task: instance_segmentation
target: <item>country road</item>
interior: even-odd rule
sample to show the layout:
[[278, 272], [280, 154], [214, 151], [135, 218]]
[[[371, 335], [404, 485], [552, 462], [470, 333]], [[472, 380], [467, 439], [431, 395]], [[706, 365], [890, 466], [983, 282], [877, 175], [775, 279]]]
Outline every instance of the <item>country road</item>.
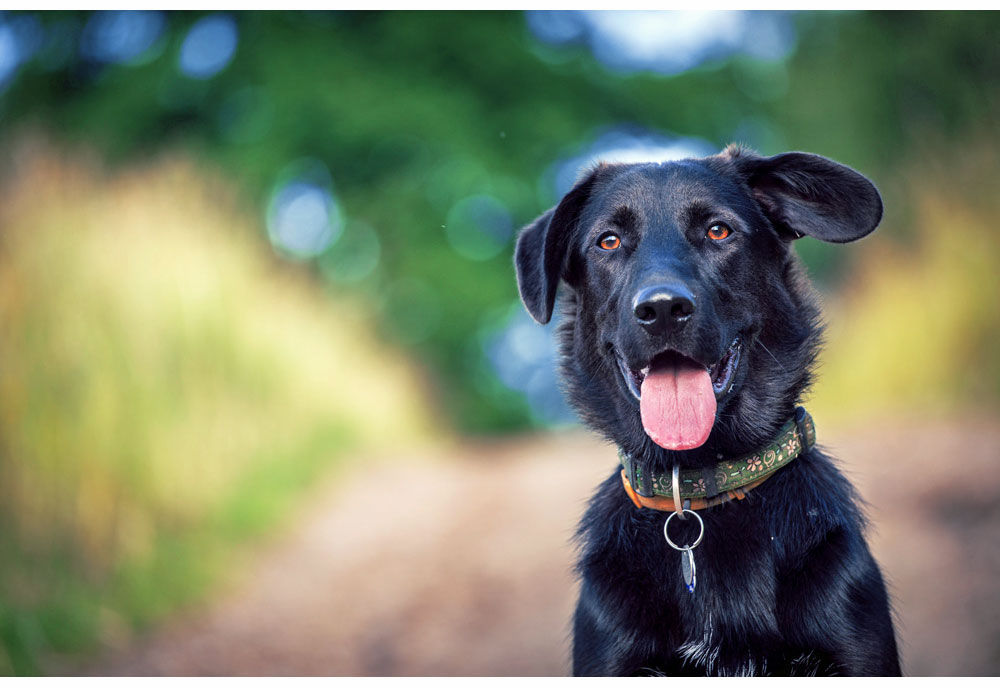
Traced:
[[[67, 670], [86, 674], [145, 675], [567, 675], [569, 622], [575, 595], [570, 537], [589, 493], [617, 464], [613, 449], [580, 431], [480, 444], [469, 443], [391, 463], [376, 459], [327, 485], [319, 485], [294, 522], [207, 604], [181, 613], [167, 624]], [[872, 549], [884, 568], [894, 596], [905, 671], [908, 675], [991, 675], [1000, 669], [1000, 421], [986, 416], [953, 424], [931, 421], [888, 421], [834, 433], [819, 427], [820, 442], [834, 453], [870, 504]]]

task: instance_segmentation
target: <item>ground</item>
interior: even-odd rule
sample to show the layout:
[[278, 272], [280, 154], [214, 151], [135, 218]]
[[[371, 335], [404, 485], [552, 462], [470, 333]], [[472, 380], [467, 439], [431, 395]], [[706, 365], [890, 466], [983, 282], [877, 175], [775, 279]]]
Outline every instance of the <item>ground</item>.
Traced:
[[[250, 560], [246, 568], [207, 605], [189, 610], [145, 635], [123, 640], [71, 672], [124, 675], [563, 675], [569, 672], [569, 623], [575, 596], [570, 538], [590, 492], [616, 466], [615, 450], [579, 430], [491, 443], [463, 443], [398, 462], [370, 456], [348, 475], [319, 486], [287, 532]], [[1000, 451], [1000, 423], [987, 416], [960, 421], [883, 421], [860, 428], [825, 431], [819, 418], [819, 439], [837, 458], [870, 504], [872, 549], [887, 575], [894, 601], [906, 675], [986, 675], [1000, 673], [1000, 486], [995, 478]]]

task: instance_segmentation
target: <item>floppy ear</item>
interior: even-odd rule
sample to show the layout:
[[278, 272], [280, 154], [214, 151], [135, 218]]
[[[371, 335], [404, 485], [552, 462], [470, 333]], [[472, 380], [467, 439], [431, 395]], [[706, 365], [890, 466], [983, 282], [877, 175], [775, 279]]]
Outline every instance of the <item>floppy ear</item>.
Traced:
[[876, 187], [864, 176], [850, 168], [818, 155], [798, 152], [791, 152], [765, 158], [739, 151], [734, 158], [757, 200], [777, 230], [796, 238], [807, 235], [824, 241], [842, 243], [856, 240], [872, 232], [882, 217], [883, 205]]
[[609, 166], [602, 165], [591, 172], [582, 180], [552, 209], [521, 230], [516, 243], [514, 259], [520, 296], [527, 310], [538, 323], [545, 324], [551, 319], [557, 287], [566, 264], [570, 237], [575, 226], [597, 180]]

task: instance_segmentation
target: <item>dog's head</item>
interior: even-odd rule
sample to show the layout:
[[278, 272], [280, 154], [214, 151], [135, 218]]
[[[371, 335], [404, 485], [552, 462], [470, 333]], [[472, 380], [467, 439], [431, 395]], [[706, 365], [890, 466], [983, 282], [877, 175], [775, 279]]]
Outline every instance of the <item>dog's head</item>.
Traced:
[[809, 369], [816, 353], [820, 328], [811, 290], [789, 245], [804, 234], [829, 242], [850, 242], [871, 233], [881, 219], [882, 203], [876, 188], [861, 174], [820, 156], [793, 152], [766, 158], [733, 146], [718, 156], [665, 163], [601, 165], [590, 171], [554, 208], [523, 229], [517, 240], [515, 263], [520, 293], [528, 312], [541, 324], [551, 320], [558, 283], [566, 283], [565, 320], [561, 328], [562, 370], [570, 400], [587, 423], [630, 452], [663, 462], [672, 455], [687, 463], [707, 462], [712, 455], [749, 450], [766, 441], [789, 415], [809, 381]]

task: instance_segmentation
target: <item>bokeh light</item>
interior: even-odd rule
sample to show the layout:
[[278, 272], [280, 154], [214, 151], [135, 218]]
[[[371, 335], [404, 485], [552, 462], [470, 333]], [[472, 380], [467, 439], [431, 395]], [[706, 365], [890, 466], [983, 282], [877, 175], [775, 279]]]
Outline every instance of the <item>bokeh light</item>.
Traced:
[[583, 13], [575, 11], [559, 10], [530, 10], [525, 13], [526, 21], [530, 29], [535, 36], [544, 41], [557, 44], [566, 43], [580, 39], [586, 33], [586, 22]]
[[339, 208], [330, 191], [314, 184], [300, 181], [291, 181], [280, 187], [273, 196], [268, 215], [268, 232], [273, 245], [281, 252], [295, 258], [310, 258], [323, 252], [334, 240], [341, 230]]
[[500, 201], [490, 195], [476, 195], [463, 199], [455, 204], [447, 216], [445, 230], [448, 241], [452, 248], [462, 256], [472, 260], [484, 260], [494, 257], [508, 244], [513, 232], [513, 222], [508, 211]]
[[580, 152], [567, 158], [556, 161], [547, 171], [542, 180], [543, 194], [549, 202], [553, 202], [567, 193], [585, 170], [598, 162], [619, 162], [623, 163], [646, 162], [660, 162], [708, 155], [718, 152], [718, 147], [703, 139], [692, 137], [672, 137], [665, 134], [627, 126], [622, 126], [602, 131], [588, 144], [582, 146]]
[[81, 38], [80, 50], [83, 57], [99, 62], [112, 63], [138, 64], [150, 60], [156, 53], [152, 49], [164, 30], [166, 22], [163, 13], [159, 11], [132, 11], [117, 10], [95, 12], [85, 26]]
[[12, 29], [7, 24], [0, 24], [0, 89], [13, 77], [20, 63], [20, 53], [16, 38]]
[[483, 349], [492, 370], [507, 387], [521, 393], [530, 407], [535, 420], [545, 424], [563, 424], [575, 422], [575, 416], [566, 403], [560, 390], [556, 371], [558, 355], [555, 333], [558, 327], [559, 314], [558, 309], [549, 325], [541, 326], [528, 315], [520, 301], [514, 301], [500, 330], [486, 336]]
[[586, 42], [595, 56], [609, 68], [619, 71], [649, 70], [665, 74], [677, 74], [710, 60], [717, 60], [739, 53], [767, 60], [777, 60], [786, 57], [795, 46], [795, 31], [788, 13], [731, 11], [528, 11], [527, 17], [528, 26], [539, 39], [554, 44]]
[[228, 65], [235, 54], [238, 41], [238, 30], [232, 17], [226, 14], [216, 14], [200, 19], [191, 27], [181, 46], [178, 65], [181, 72], [187, 76], [197, 79], [208, 79], [215, 75]]
[[39, 49], [44, 41], [45, 33], [43, 28], [35, 15], [18, 15], [6, 20], [0, 13], [0, 92], [12, 81], [21, 65], [31, 59]]

